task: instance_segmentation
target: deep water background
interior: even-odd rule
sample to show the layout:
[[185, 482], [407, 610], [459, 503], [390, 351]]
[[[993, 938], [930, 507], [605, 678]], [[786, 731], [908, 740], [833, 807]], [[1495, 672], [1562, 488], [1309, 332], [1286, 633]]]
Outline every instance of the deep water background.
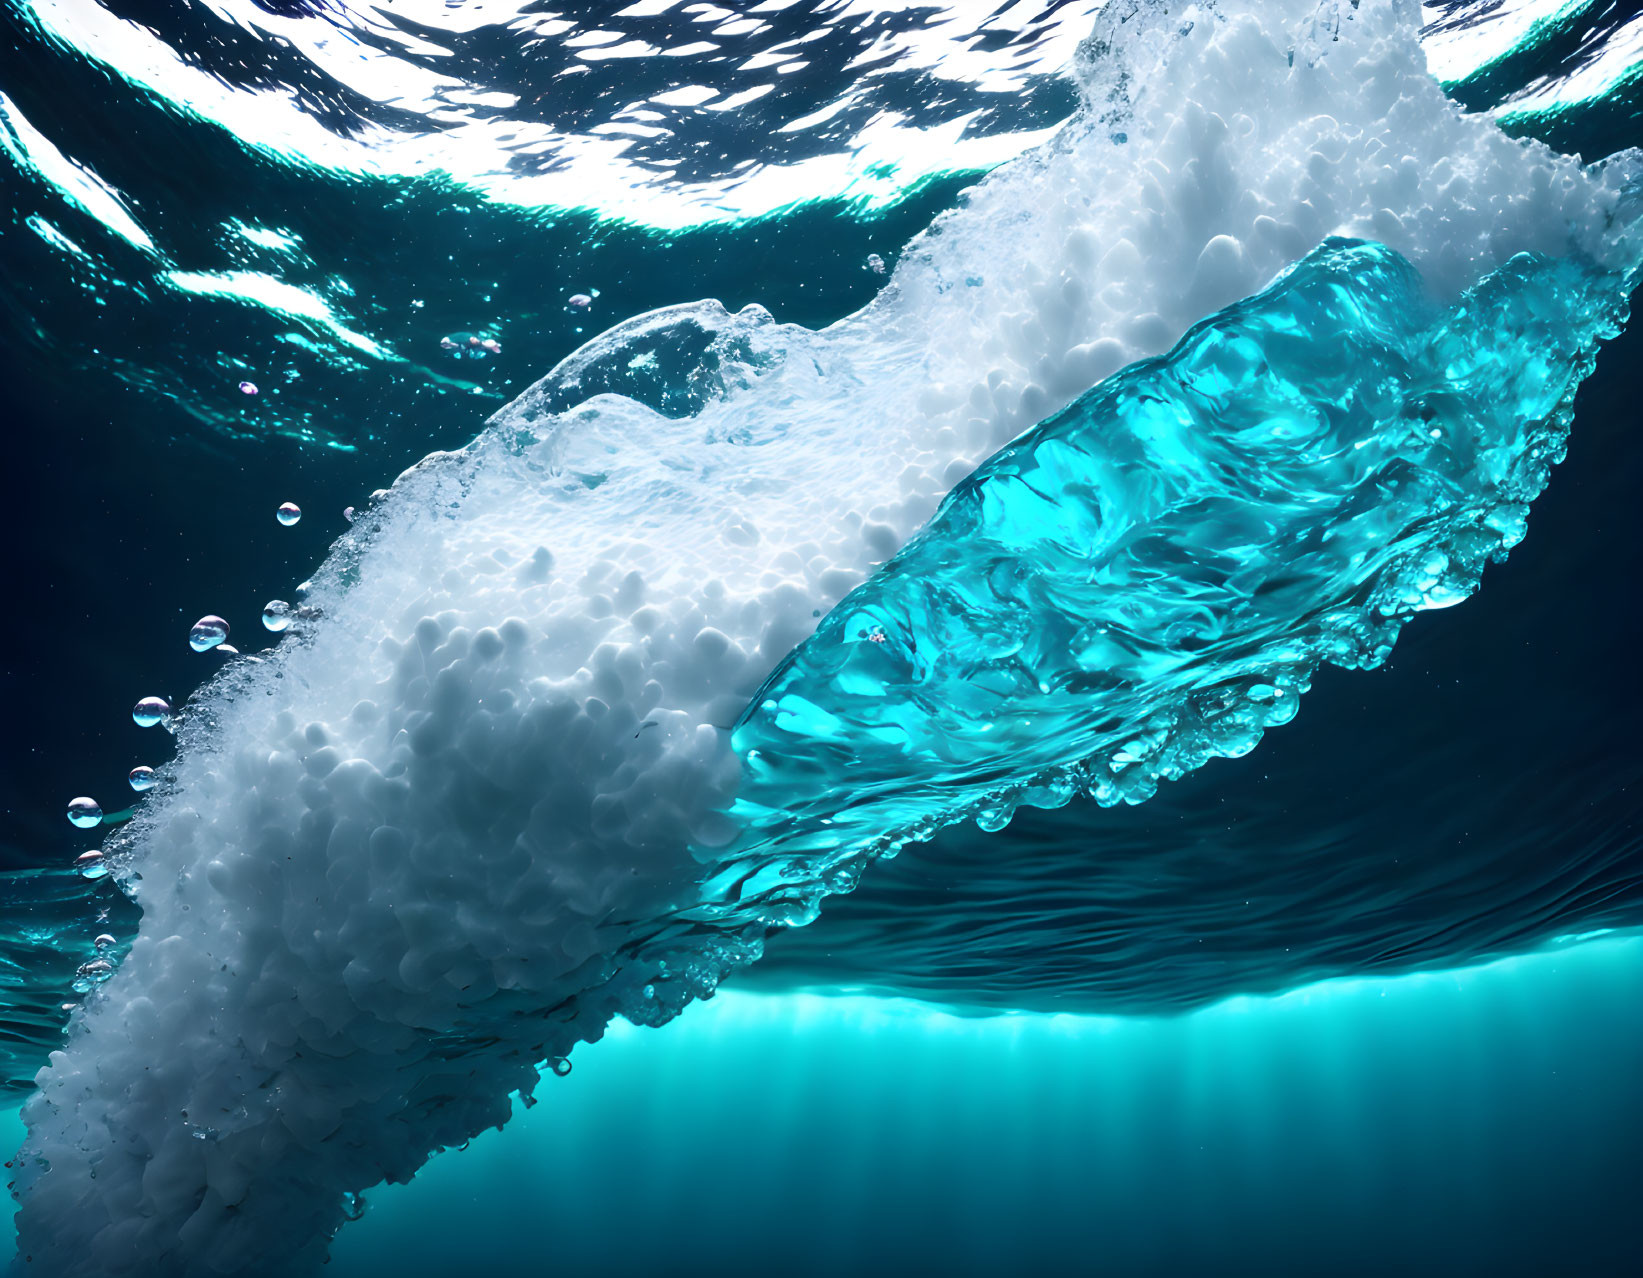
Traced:
[[[618, 1029], [510, 1128], [436, 1160], [410, 1187], [372, 1192], [364, 1221], [341, 1234], [332, 1274], [528, 1273], [979, 1272], [1100, 1268], [1120, 1273], [1623, 1272], [1642, 1259], [1633, 1219], [1643, 1129], [1643, 943], [1622, 934], [1571, 947], [1557, 938], [1643, 926], [1640, 536], [1642, 332], [1613, 342], [1580, 394], [1569, 456], [1534, 509], [1528, 537], [1463, 606], [1417, 618], [1382, 671], [1323, 671], [1298, 716], [1243, 759], [1217, 761], [1137, 808], [1025, 811], [1000, 835], [957, 829], [879, 866], [808, 928], [772, 937], [766, 959], [664, 1032]], [[344, 324], [396, 352], [383, 360], [269, 308], [158, 287], [153, 257], [83, 217], [34, 175], [0, 158], [0, 344], [12, 527], [0, 691], [13, 727], [0, 778], [0, 1082], [17, 1098], [62, 1027], [67, 986], [100, 929], [129, 936], [137, 911], [114, 890], [63, 869], [98, 837], [62, 820], [67, 798], [89, 792], [117, 815], [131, 765], [162, 762], [169, 742], [127, 716], [142, 694], [183, 698], [213, 664], [183, 642], [196, 616], [219, 611], [247, 652], [273, 641], [256, 620], [265, 599], [289, 597], [343, 527], [342, 513], [431, 449], [460, 446], [492, 411], [595, 331], [652, 307], [711, 295], [815, 326], [857, 309], [882, 284], [866, 254], [889, 258], [975, 175], [936, 176], [871, 209], [814, 191], [766, 218], [679, 230], [485, 201], [446, 178], [350, 178], [249, 149], [211, 122], [185, 117], [32, 30], [10, 7], [0, 20], [0, 90], [59, 146], [129, 195], [132, 212], [180, 266], [265, 271], [326, 297]], [[1455, 85], [1458, 99], [1485, 110], [1577, 70], [1631, 29], [1635, 6], [1588, 5]], [[1639, 141], [1634, 75], [1597, 102], [1510, 117], [1510, 126], [1591, 158]], [[1070, 90], [1049, 83], [1001, 109], [1000, 128], [1041, 127], [1071, 108]], [[121, 9], [182, 41], [201, 38], [180, 6], [127, 4]], [[496, 332], [504, 353], [481, 362], [444, 358], [439, 336]], [[296, 257], [225, 233], [235, 219], [296, 234]], [[914, 77], [893, 100], [947, 118], [959, 108]], [[770, 122], [731, 117], [712, 143], [727, 158]], [[312, 92], [344, 133], [359, 103], [316, 82]], [[85, 261], [43, 239], [27, 219], [45, 218], [87, 249]], [[272, 519], [286, 499], [306, 512], [293, 530]], [[862, 28], [834, 52], [841, 63], [876, 34]], [[1440, 5], [1445, 22], [1490, 7]], [[597, 288], [585, 314], [564, 299]]]

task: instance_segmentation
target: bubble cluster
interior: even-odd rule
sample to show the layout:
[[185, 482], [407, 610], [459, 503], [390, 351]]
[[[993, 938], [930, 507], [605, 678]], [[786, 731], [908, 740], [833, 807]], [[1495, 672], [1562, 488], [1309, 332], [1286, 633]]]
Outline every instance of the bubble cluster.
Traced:
[[115, 968], [113, 964], [103, 959], [94, 959], [80, 965], [71, 987], [78, 994], [87, 994], [98, 985], [109, 979], [114, 974]]

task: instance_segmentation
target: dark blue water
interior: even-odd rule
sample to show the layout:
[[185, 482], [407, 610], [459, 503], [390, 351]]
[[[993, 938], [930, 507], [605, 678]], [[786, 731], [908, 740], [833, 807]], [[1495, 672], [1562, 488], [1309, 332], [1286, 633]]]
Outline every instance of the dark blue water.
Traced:
[[[1638, 947], [1622, 937], [1571, 949], [1562, 938], [1643, 926], [1639, 642], [1636, 400], [1639, 335], [1610, 342], [1577, 398], [1568, 454], [1534, 506], [1528, 536], [1461, 607], [1417, 615], [1379, 670], [1321, 670], [1296, 717], [1239, 759], [1215, 759], [1138, 806], [1023, 808], [1001, 832], [955, 826], [876, 865], [807, 927], [777, 930], [719, 1000], [659, 1031], [615, 1033], [506, 1131], [439, 1159], [338, 1236], [339, 1273], [533, 1272], [548, 1258], [599, 1273], [1047, 1269], [1098, 1256], [1116, 1272], [1525, 1272], [1624, 1266], [1636, 1248], [1624, 1221], [1642, 1120], [1628, 1083], [1642, 1060]], [[180, 637], [225, 598], [287, 598], [371, 492], [431, 450], [461, 446], [485, 418], [587, 338], [632, 314], [709, 295], [817, 328], [865, 305], [904, 245], [989, 167], [1074, 109], [1061, 63], [1090, 20], [1082, 5], [857, 13], [801, 2], [688, 58], [584, 59], [576, 48], [688, 46], [704, 22], [680, 9], [620, 21], [590, 9], [580, 24], [621, 38], [579, 47], [520, 22], [441, 30], [428, 14], [363, 16], [326, 3], [245, 5], [237, 23], [199, 5], [78, 3], [0, 16], [7, 226], [0, 238], [0, 304], [16, 524], [0, 691], [15, 726], [3, 778], [0, 1074], [18, 1099], [64, 1032], [76, 972], [105, 930], [122, 956], [140, 913], [109, 879], [84, 881], [66, 866], [95, 840], [61, 819], [69, 796], [96, 793], [117, 824], [129, 767], [165, 755], [124, 709], [150, 692], [182, 702], [209, 668]], [[1632, 6], [1583, 5], [1467, 69], [1450, 94], [1588, 161], [1643, 141], [1625, 65], [1588, 100], [1571, 90], [1632, 37]], [[146, 30], [234, 100], [290, 94], [296, 114], [232, 117], [178, 68], [145, 85], [86, 20], [96, 14]], [[340, 31], [396, 68], [399, 100], [375, 99], [280, 23]], [[764, 94], [723, 111], [634, 105], [693, 84]], [[1483, 39], [1495, 6], [1428, 6], [1433, 38]], [[130, 221], [89, 216], [76, 164], [116, 191]], [[841, 179], [837, 163], [887, 118], [904, 134]], [[800, 39], [806, 66], [741, 66]], [[273, 644], [247, 617], [231, 637], [246, 652]], [[305, 510], [292, 530], [268, 517], [286, 499]], [[895, 50], [871, 73], [851, 61], [875, 46]], [[419, 100], [412, 71], [449, 79]], [[1367, 981], [1265, 1000], [1336, 977]], [[970, 116], [964, 148], [937, 141]], [[828, 108], [823, 125], [779, 131]]]

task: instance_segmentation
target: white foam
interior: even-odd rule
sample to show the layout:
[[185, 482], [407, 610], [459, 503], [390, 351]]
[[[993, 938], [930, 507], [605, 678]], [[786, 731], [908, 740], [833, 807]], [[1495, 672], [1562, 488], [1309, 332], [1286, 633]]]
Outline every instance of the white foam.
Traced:
[[[88, 1000], [24, 1112], [31, 1132], [18, 1172], [21, 1242], [42, 1274], [297, 1272], [319, 1260], [348, 1191], [411, 1176], [430, 1151], [504, 1119], [510, 1089], [532, 1087], [538, 1062], [597, 1036], [614, 1013], [656, 1024], [757, 950], [755, 937], [669, 920], [695, 902], [733, 828], [725, 814], [739, 778], [724, 732], [773, 664], [928, 518], [944, 491], [1004, 442], [1127, 362], [1166, 349], [1192, 321], [1255, 289], [1331, 232], [1376, 237], [1412, 258], [1439, 291], [1455, 292], [1520, 250], [1616, 254], [1614, 219], [1629, 162], [1592, 172], [1452, 109], [1422, 68], [1414, 4], [1265, 2], [1106, 18], [1085, 54], [1093, 106], [1050, 146], [997, 172], [911, 249], [874, 305], [820, 334], [777, 324], [756, 307], [732, 318], [711, 303], [637, 321], [601, 339], [499, 415], [470, 449], [425, 460], [346, 536], [305, 601], [314, 611], [264, 664], [236, 663], [186, 712], [181, 755], [114, 860], [145, 909], [140, 933], [119, 973]], [[700, 411], [680, 420], [608, 393], [557, 416], [549, 410], [615, 377], [636, 392], [703, 333], [715, 338], [692, 386]]]

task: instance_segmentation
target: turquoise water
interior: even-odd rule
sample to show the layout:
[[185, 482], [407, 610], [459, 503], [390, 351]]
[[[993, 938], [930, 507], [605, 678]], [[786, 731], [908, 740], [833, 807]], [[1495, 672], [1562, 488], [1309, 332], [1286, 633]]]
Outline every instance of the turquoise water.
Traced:
[[[1627, 1226], [1635, 1151], [1616, 1132], [1637, 1132], [1643, 1113], [1630, 1082], [1643, 1064], [1643, 941], [1619, 937], [1450, 973], [1315, 985], [1275, 999], [1238, 999], [1177, 1019], [1020, 1015], [964, 1018], [904, 1000], [723, 994], [659, 1033], [626, 1028], [501, 1131], [438, 1158], [408, 1187], [370, 1193], [366, 1217], [339, 1237], [331, 1273], [543, 1272], [550, 1265], [610, 1274], [870, 1271], [1019, 1272], [1092, 1262], [1119, 1273], [1526, 1272], [1558, 1268], [1570, 1254], [1597, 1269], [1621, 1264], [1636, 1245]], [[614, 1202], [629, 1205], [624, 1227], [609, 1217]]]
[[550, 1267], [615, 1274], [926, 1269], [972, 1274], [1057, 1266], [1098, 1249], [1102, 1264], [1122, 1272], [1527, 1272], [1558, 1268], [1570, 1253], [1601, 1269], [1630, 1254], [1631, 1146], [1614, 1138], [1643, 1122], [1632, 1080], [1643, 1065], [1643, 940], [1613, 935], [1473, 968], [1394, 979], [1330, 981], [1275, 998], [1237, 998], [1187, 1016], [1161, 1018], [1018, 1014], [966, 1018], [903, 999], [726, 993], [689, 1011], [663, 1035], [620, 1027], [602, 1045], [598, 1064], [553, 1081], [536, 1106], [431, 1163], [412, 1184], [370, 1192], [364, 1217], [340, 1235], [329, 1272], [347, 1276], [541, 1272]]

